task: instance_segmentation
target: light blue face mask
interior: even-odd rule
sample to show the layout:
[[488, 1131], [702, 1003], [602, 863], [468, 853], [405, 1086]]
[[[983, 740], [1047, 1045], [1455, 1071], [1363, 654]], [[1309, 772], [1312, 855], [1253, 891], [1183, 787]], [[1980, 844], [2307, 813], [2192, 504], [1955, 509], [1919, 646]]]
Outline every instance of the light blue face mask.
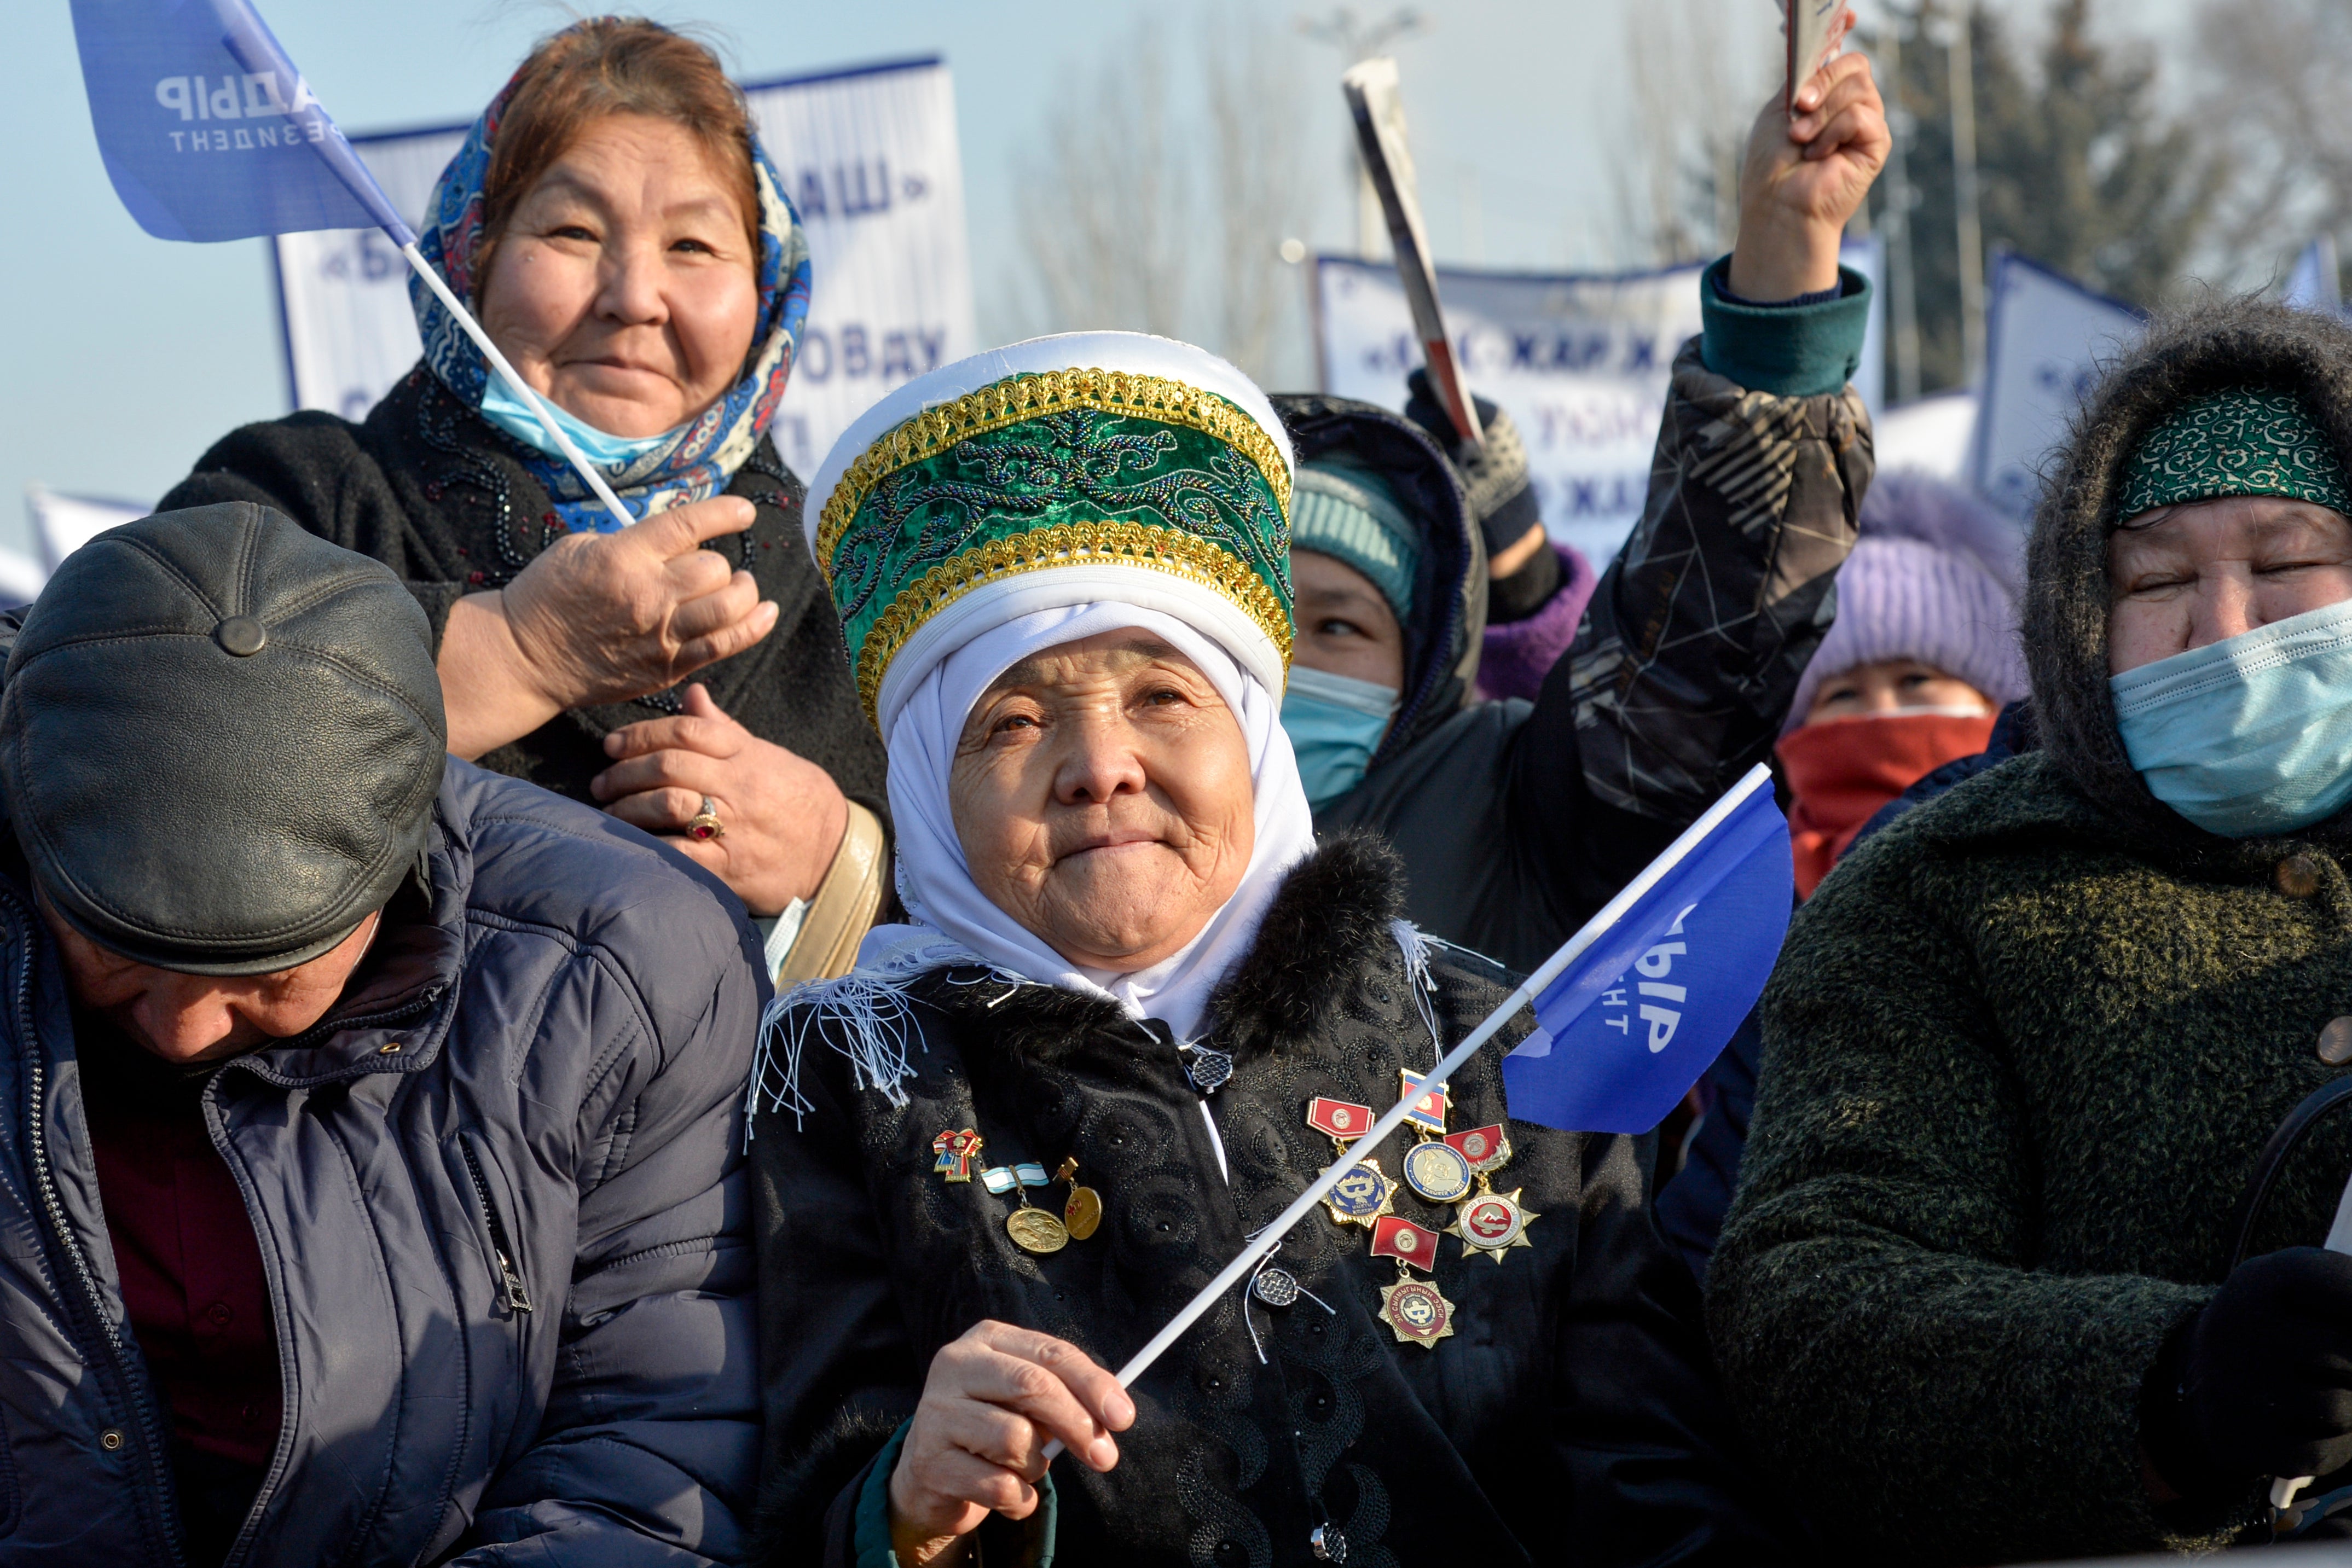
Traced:
[[[586, 457], [611, 476], [618, 476], [634, 462], [672, 439], [675, 430], [635, 439], [613, 435], [583, 422], [552, 401], [542, 398], [559, 426]], [[489, 372], [480, 410], [483, 417], [513, 438], [561, 462], [568, 460], [530, 408], [498, 371]]]
[[2352, 802], [2352, 601], [2315, 610], [2110, 677], [2119, 727], [2130, 760], [2155, 796], [2198, 826], [2219, 835], [2242, 837], [2289, 833], [2324, 821]]
[[1394, 688], [1293, 664], [1280, 710], [1281, 723], [1289, 737], [1310, 805], [1318, 809], [1354, 789], [1362, 779], [1370, 758], [1385, 733], [1402, 695]]

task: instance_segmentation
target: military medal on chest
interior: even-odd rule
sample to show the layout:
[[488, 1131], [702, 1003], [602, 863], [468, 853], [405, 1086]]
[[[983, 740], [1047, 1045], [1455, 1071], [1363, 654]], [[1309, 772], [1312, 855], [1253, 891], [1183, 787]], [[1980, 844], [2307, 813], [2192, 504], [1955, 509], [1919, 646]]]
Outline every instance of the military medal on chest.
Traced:
[[1381, 1289], [1380, 1317], [1391, 1326], [1398, 1340], [1433, 1349], [1437, 1340], [1453, 1335], [1454, 1306], [1432, 1282], [1413, 1279], [1411, 1270], [1434, 1270], [1439, 1235], [1400, 1217], [1388, 1216], [1376, 1222], [1371, 1246], [1372, 1256], [1391, 1258], [1397, 1262], [1398, 1282]]
[[[1402, 1172], [1406, 1182], [1416, 1194], [1432, 1203], [1454, 1203], [1471, 1193], [1474, 1177], [1471, 1164], [1463, 1152], [1444, 1136], [1449, 1101], [1447, 1090], [1442, 1085], [1436, 1090], [1419, 1095], [1406, 1119], [1421, 1136], [1403, 1156]], [[1415, 1094], [1421, 1084], [1421, 1076], [1405, 1070], [1401, 1072], [1401, 1096]]]
[[[992, 1194], [1015, 1196], [1018, 1205], [1003, 1223], [1013, 1243], [1034, 1255], [1048, 1255], [1062, 1250], [1072, 1239], [1085, 1241], [1097, 1230], [1103, 1213], [1100, 1197], [1094, 1189], [1076, 1183], [1076, 1161], [1070, 1156], [1050, 1176], [1041, 1163], [1028, 1162], [978, 1170], [979, 1182]], [[985, 1144], [976, 1130], [950, 1130], [941, 1132], [932, 1144], [937, 1161], [934, 1168], [950, 1183], [968, 1183], [973, 1179], [973, 1166]], [[1067, 1195], [1060, 1215], [1030, 1203], [1027, 1190], [1056, 1182], [1068, 1183]]]
[[1078, 1167], [1074, 1156], [1066, 1158], [1055, 1174], [1055, 1179], [1069, 1183], [1063, 1216], [1063, 1224], [1070, 1239], [1082, 1241], [1089, 1239], [1099, 1226], [1103, 1211], [1099, 1195], [1091, 1187], [1076, 1184], [1074, 1178]]
[[1050, 1211], [1030, 1204], [1027, 1188], [1046, 1186], [1051, 1179], [1041, 1164], [1023, 1163], [982, 1170], [981, 1180], [991, 1193], [1014, 1195], [1018, 1205], [1005, 1221], [1005, 1229], [1016, 1244], [1032, 1254], [1047, 1255], [1063, 1249], [1071, 1236], [1064, 1221]]
[[[1336, 1223], [1370, 1226], [1392, 1211], [1395, 1186], [1374, 1158], [1359, 1161], [1343, 1176], [1322, 1201]], [[1376, 1117], [1370, 1107], [1320, 1096], [1310, 1101], [1306, 1118], [1308, 1127], [1330, 1136], [1343, 1156], [1352, 1142], [1370, 1128]]]
[[1528, 1210], [1519, 1200], [1524, 1187], [1500, 1194], [1494, 1189], [1490, 1175], [1508, 1162], [1513, 1154], [1502, 1124], [1451, 1134], [1444, 1141], [1462, 1155], [1477, 1186], [1476, 1195], [1459, 1204], [1454, 1223], [1447, 1229], [1463, 1239], [1465, 1253], [1484, 1253], [1501, 1265], [1505, 1253], [1515, 1248], [1533, 1248], [1526, 1230], [1538, 1216]]
[[969, 1183], [971, 1178], [971, 1166], [983, 1146], [983, 1139], [973, 1129], [951, 1130], [941, 1131], [931, 1145], [936, 1157], [934, 1169], [950, 1183]]

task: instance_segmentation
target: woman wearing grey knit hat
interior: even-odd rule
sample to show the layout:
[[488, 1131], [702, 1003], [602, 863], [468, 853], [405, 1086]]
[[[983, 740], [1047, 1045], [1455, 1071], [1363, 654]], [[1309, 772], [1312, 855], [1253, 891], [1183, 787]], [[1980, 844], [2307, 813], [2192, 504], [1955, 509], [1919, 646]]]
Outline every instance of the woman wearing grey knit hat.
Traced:
[[2198, 1549], [2311, 1527], [2352, 1499], [2352, 1259], [2319, 1244], [2351, 1229], [2352, 1119], [2324, 1112], [2352, 1098], [2352, 329], [2335, 319], [2242, 302], [2207, 308], [2155, 328], [2091, 395], [2040, 505], [2029, 551], [2022, 632], [2039, 747], [1981, 772], [1864, 841], [1798, 914], [1764, 1004], [1762, 1078], [1739, 1189], [1708, 1275], [1709, 1324], [1737, 1405], [1803, 1509], [1872, 1552], [1939, 1563]]

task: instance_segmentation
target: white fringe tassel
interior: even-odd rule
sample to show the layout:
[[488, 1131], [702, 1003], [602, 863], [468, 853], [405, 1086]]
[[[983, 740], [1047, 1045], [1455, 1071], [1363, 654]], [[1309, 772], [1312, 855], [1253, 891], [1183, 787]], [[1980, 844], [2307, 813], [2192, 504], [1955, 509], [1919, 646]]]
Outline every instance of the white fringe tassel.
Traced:
[[1390, 922], [1391, 934], [1400, 949], [1406, 969], [1408, 985], [1414, 1006], [1432, 1040], [1434, 1054], [1433, 1061], [1443, 1059], [1446, 1048], [1438, 1028], [1432, 998], [1438, 988], [1430, 970], [1432, 941], [1407, 921], [1397, 919]]
[[881, 1092], [894, 1106], [903, 1108], [910, 1102], [900, 1083], [916, 1072], [908, 1059], [908, 1040], [919, 1040], [905, 990], [919, 976], [943, 967], [981, 966], [996, 980], [1017, 986], [1024, 980], [990, 965], [957, 943], [935, 936], [898, 944], [872, 966], [830, 980], [806, 983], [773, 998], [762, 1018], [749, 1079], [745, 1106], [747, 1147], [759, 1110], [791, 1111], [798, 1127], [814, 1107], [800, 1087], [805, 1049], [817, 1039], [850, 1061], [855, 1087]]

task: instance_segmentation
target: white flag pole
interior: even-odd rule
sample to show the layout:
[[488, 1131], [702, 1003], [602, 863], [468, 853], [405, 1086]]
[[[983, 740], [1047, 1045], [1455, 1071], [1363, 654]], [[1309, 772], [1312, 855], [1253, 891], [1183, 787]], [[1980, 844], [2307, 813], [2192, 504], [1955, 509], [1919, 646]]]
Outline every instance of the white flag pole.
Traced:
[[[1118, 1383], [1128, 1388], [1230, 1289], [1243, 1279], [1335, 1186], [1340, 1178], [1402, 1124], [1419, 1099], [1442, 1086], [1525, 1005], [1536, 998], [1737, 809], [1759, 789], [1770, 789], [1769, 768], [1759, 763], [1520, 985], [1412, 1090], [1387, 1111], [1155, 1335], [1118, 1371]], [[1065, 1450], [1057, 1438], [1043, 1450], [1048, 1462]]]
[[[322, 138], [314, 123], [309, 140], [330, 169], [374, 219], [414, 271], [449, 310], [491, 364], [529, 404], [543, 429], [618, 523], [625, 528], [635, 521], [600, 474], [562, 431], [544, 402], [519, 375], [465, 305], [417, 250], [416, 235], [399, 214], [367, 166], [320, 107], [319, 113], [329, 134]], [[247, 74], [247, 92], [257, 78], [268, 75], [274, 94], [280, 80], [293, 85], [298, 103], [308, 87], [258, 16], [248, 10], [228, 30], [222, 44]]]
[[635, 521], [594, 466], [564, 433], [541, 398], [514, 370], [469, 310], [423, 256], [413, 238], [399, 248], [411, 267], [448, 309], [494, 368], [533, 411], [542, 427], [602, 503], [625, 528]]

